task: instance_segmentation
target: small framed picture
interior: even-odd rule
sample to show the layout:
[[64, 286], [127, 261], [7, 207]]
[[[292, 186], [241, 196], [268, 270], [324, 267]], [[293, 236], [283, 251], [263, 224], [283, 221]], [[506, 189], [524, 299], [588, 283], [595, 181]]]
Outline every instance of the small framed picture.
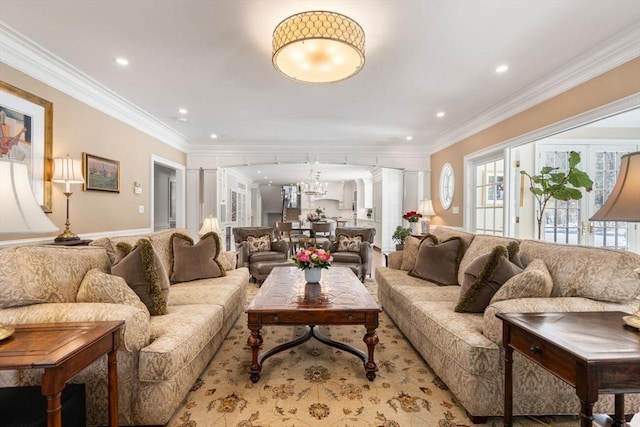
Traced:
[[92, 155], [87, 153], [83, 153], [83, 171], [85, 180], [85, 184], [83, 187], [83, 191], [91, 190], [96, 191], [120, 192], [120, 162], [118, 161]]

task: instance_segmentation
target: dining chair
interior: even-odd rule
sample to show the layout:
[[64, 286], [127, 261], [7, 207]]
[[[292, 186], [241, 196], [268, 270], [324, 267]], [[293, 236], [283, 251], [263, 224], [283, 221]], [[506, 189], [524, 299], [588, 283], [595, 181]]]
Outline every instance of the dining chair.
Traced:
[[299, 242], [299, 234], [292, 235], [292, 222], [276, 222], [275, 226], [277, 233], [280, 238], [285, 238], [288, 240], [291, 253], [296, 253]]
[[312, 225], [312, 229], [315, 241], [315, 243], [321, 245], [325, 242], [329, 242], [330, 240], [332, 226], [331, 223], [325, 222], [313, 222]]

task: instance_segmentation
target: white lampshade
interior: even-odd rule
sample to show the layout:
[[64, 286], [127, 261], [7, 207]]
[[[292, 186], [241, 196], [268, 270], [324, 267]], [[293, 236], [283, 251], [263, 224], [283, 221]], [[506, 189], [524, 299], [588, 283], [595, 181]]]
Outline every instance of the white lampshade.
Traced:
[[66, 191], [69, 192], [69, 184], [84, 184], [84, 178], [82, 172], [82, 164], [80, 160], [71, 159], [68, 154], [65, 158], [55, 158], [53, 161], [53, 174], [52, 181], [58, 183], [66, 183]]
[[219, 234], [221, 231], [217, 218], [210, 215], [205, 218], [202, 226], [199, 232], [199, 236], [203, 236], [207, 233], [212, 232]]
[[57, 228], [43, 211], [34, 196], [30, 186], [27, 168], [25, 164], [5, 159], [0, 159], [0, 234], [17, 234], [58, 232]]
[[622, 156], [618, 178], [614, 187], [609, 197], [604, 204], [590, 219], [590, 221], [619, 221], [640, 222], [640, 152], [634, 152]]
[[423, 200], [421, 201], [420, 202], [419, 213], [420, 213], [424, 216], [435, 216], [435, 212], [433, 207], [432, 200]]

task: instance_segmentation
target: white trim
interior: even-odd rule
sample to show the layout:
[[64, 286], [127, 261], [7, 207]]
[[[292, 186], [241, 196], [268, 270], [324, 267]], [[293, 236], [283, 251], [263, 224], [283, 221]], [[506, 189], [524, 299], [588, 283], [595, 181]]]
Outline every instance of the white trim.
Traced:
[[[93, 240], [103, 237], [130, 236], [143, 235], [149, 234], [152, 230], [148, 228], [138, 229], [120, 230], [103, 232], [87, 233], [82, 233], [80, 237], [84, 240], [88, 239]], [[53, 245], [55, 236], [51, 236], [49, 237], [43, 237], [24, 239], [10, 240], [0, 241], [0, 248], [19, 246]]]
[[443, 149], [547, 100], [598, 76], [640, 56], [640, 27], [634, 24], [609, 39], [586, 52], [545, 78], [539, 80], [533, 84], [520, 90], [508, 98], [471, 118], [465, 123], [444, 133], [433, 142], [430, 153], [434, 153]]
[[154, 166], [156, 163], [175, 170], [176, 172], [176, 187], [177, 191], [176, 198], [176, 228], [185, 228], [186, 220], [186, 166], [153, 154], [150, 157], [150, 176], [149, 201], [150, 229], [154, 230], [154, 180], [155, 174]]
[[188, 143], [187, 138], [155, 117], [143, 110], [76, 68], [0, 21], [0, 38], [2, 45], [0, 52], [0, 61], [7, 64], [76, 99], [159, 140], [172, 147], [184, 152], [188, 151]]

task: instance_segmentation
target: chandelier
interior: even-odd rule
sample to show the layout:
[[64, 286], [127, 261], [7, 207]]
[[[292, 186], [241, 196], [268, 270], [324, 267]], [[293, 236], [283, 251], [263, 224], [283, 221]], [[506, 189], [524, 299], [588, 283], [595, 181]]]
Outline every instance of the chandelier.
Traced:
[[286, 76], [298, 81], [313, 83], [329, 83], [344, 80], [356, 74], [362, 69], [365, 60], [364, 53], [365, 38], [363, 29], [358, 23], [346, 16], [337, 13], [324, 11], [310, 11], [296, 14], [287, 18], [278, 24], [273, 33], [272, 45], [273, 49], [272, 61], [275, 68]]
[[300, 192], [306, 195], [320, 196], [326, 194], [328, 190], [328, 183], [321, 184], [320, 179], [320, 171], [314, 173], [313, 169], [311, 169], [307, 180], [299, 183]]

